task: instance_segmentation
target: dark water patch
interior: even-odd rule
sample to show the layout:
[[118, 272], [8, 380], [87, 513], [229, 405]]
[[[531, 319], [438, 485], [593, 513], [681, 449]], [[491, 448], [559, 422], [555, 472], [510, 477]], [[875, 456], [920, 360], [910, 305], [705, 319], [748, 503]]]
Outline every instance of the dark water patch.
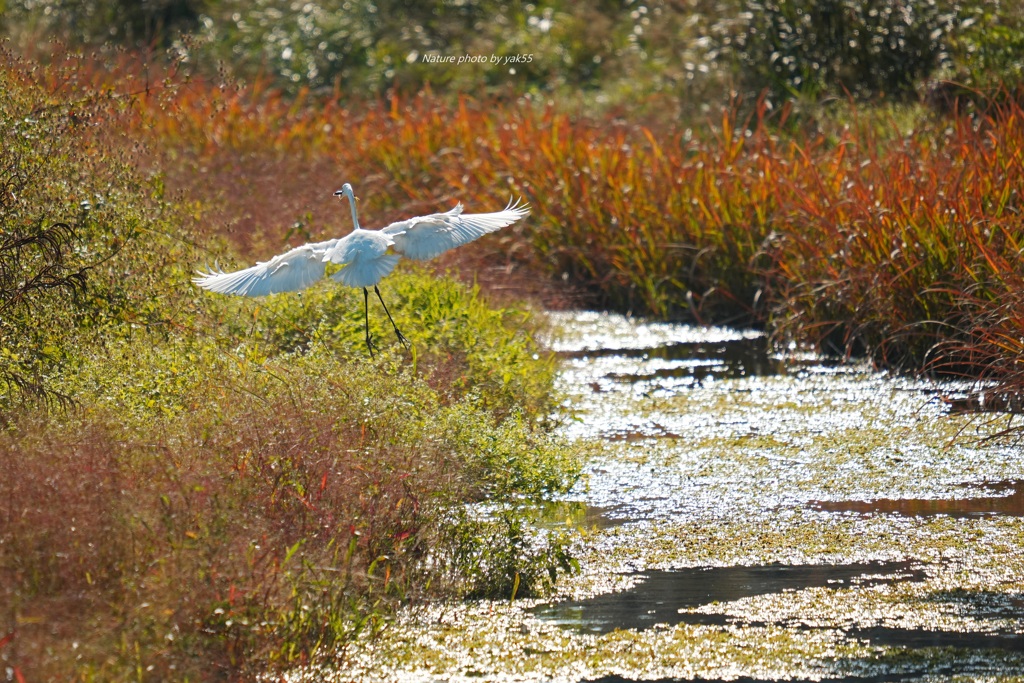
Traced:
[[1024, 396], [1018, 391], [1009, 391], [991, 390], [977, 392], [962, 396], [941, 396], [942, 402], [947, 405], [951, 413], [959, 414], [986, 413], [1024, 414]]
[[772, 354], [767, 338], [757, 337], [715, 342], [677, 342], [654, 347], [638, 348], [610, 348], [560, 352], [559, 356], [570, 359], [613, 357], [677, 362], [678, 364], [645, 372], [631, 373], [612, 373], [608, 377], [619, 381], [633, 382], [654, 379], [694, 376], [699, 380], [709, 376], [726, 377], [766, 376], [784, 374], [787, 365], [786, 361]]
[[979, 589], [954, 588], [935, 591], [927, 595], [926, 602], [949, 606], [959, 615], [979, 622], [987, 620], [993, 622], [991, 628], [975, 632], [962, 632], [927, 629], [909, 629], [880, 626], [850, 629], [846, 632], [849, 637], [866, 640], [875, 645], [915, 649], [928, 648], [955, 648], [975, 650], [1001, 650], [1011, 652], [1024, 652], [1024, 634], [1004, 628], [1008, 620], [1024, 626], [1024, 595], [1016, 592], [1007, 592]]
[[1011, 593], [980, 589], [955, 588], [944, 590], [934, 591], [926, 597], [927, 602], [956, 606], [957, 613], [976, 619], [1016, 619], [1024, 623], [1024, 596], [1020, 593]]
[[986, 650], [995, 649], [1010, 652], [1024, 652], [1024, 634], [1001, 632], [965, 632], [918, 629], [906, 629], [879, 626], [846, 630], [847, 637], [868, 641], [873, 645], [895, 647], [903, 647], [911, 649], [936, 648], [950, 648], [974, 650]]
[[[923, 517], [945, 515], [956, 518], [972, 518], [996, 516], [1005, 516], [1016, 517], [1024, 516], [1024, 481], [1010, 480], [983, 486], [985, 489], [1010, 492], [1003, 495], [949, 499], [879, 499], [868, 501], [811, 501], [807, 506], [820, 511], [854, 513], [863, 515], [888, 514], [911, 517]], [[978, 485], [971, 485], [972, 489]]]
[[772, 565], [694, 568], [665, 571], [649, 571], [636, 574], [639, 582], [630, 589], [582, 600], [539, 606], [533, 610], [535, 615], [581, 633], [607, 633], [617, 629], [644, 630], [657, 624], [674, 625], [682, 623], [706, 624], [726, 622], [721, 615], [695, 614], [681, 611], [717, 602], [728, 602], [752, 596], [821, 587], [869, 586], [887, 583], [926, 580], [923, 566], [918, 563], [904, 561], [856, 563], [839, 565]]
[[655, 422], [641, 423], [629, 428], [624, 428], [602, 432], [602, 438], [607, 441], [614, 442], [624, 442], [628, 443], [653, 439], [676, 439], [682, 437], [678, 434]]
[[825, 681], [829, 683], [896, 683], [920, 679], [928, 673], [934, 673], [946, 674], [946, 671], [917, 671], [880, 674], [865, 676], [852, 676], [830, 677], [825, 679], [813, 678], [808, 679], [788, 677], [781, 679], [767, 679], [744, 676], [726, 679], [707, 678], [703, 677], [685, 678], [637, 679], [627, 678], [616, 675], [605, 676], [597, 679], [587, 679], [579, 683], [779, 683], [783, 681], [787, 683], [821, 683]]

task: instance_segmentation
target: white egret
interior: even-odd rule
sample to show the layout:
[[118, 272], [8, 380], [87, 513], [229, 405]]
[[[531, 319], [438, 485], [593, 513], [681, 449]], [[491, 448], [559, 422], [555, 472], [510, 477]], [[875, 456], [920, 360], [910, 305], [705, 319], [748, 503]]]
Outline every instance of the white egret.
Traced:
[[258, 296], [305, 289], [324, 277], [327, 263], [339, 264], [341, 268], [329, 277], [345, 285], [362, 288], [364, 293], [364, 322], [367, 345], [372, 357], [374, 348], [368, 325], [368, 288], [372, 285], [393, 327], [399, 342], [408, 348], [408, 341], [396, 325], [376, 285], [393, 270], [401, 256], [419, 260], [433, 258], [450, 249], [467, 243], [515, 222], [529, 213], [529, 207], [521, 202], [510, 202], [503, 211], [479, 214], [464, 214], [461, 202], [448, 212], [413, 218], [393, 223], [379, 230], [365, 230], [359, 224], [354, 193], [350, 184], [346, 183], [334, 195], [348, 197], [354, 226], [352, 232], [344, 237], [300, 246], [246, 269], [229, 273], [221, 271], [199, 271], [193, 282], [203, 288], [216, 293], [246, 296]]

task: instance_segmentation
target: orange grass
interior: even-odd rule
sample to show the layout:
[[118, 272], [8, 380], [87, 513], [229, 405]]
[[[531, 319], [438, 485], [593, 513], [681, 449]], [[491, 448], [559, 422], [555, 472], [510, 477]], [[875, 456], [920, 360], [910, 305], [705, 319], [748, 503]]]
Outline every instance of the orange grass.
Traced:
[[[750, 145], [728, 115], [712, 144], [684, 141], [680, 133], [659, 133], [613, 121], [608, 125], [521, 103], [483, 103], [464, 99], [452, 105], [426, 95], [407, 101], [347, 104], [340, 98], [315, 103], [291, 102], [256, 87], [246, 91], [199, 90], [190, 86], [174, 93], [172, 106], [154, 106], [145, 125], [161, 146], [184, 147], [192, 156], [190, 169], [232, 166], [225, 172], [246, 174], [262, 191], [216, 198], [225, 222], [233, 215], [259, 215], [262, 226], [275, 225], [278, 238], [301, 212], [293, 197], [303, 194], [307, 208], [317, 204], [309, 195], [348, 180], [356, 183], [364, 214], [377, 224], [413, 212], [431, 212], [461, 199], [473, 210], [503, 205], [512, 196], [524, 196], [533, 206], [530, 222], [491, 239], [493, 252], [505, 255], [506, 262], [541, 270], [585, 288], [589, 303], [663, 316], [721, 314], [750, 319], [758, 285], [747, 269], [731, 267], [755, 257], [764, 237], [761, 232], [772, 207], [772, 185], [762, 168], [773, 157], [748, 153]], [[344, 215], [333, 203], [323, 216], [311, 214], [312, 222], [342, 223]], [[176, 180], [192, 195], [211, 183], [178, 176]], [[755, 189], [745, 179], [757, 177], [766, 178]], [[761, 135], [757, 144], [773, 145], [768, 136]], [[245, 233], [238, 240], [245, 246], [253, 234]], [[331, 179], [314, 187], [324, 174]]]
[[960, 339], [965, 341], [979, 319], [1019, 298], [1021, 220], [1017, 207], [1023, 174], [1020, 151], [1024, 138], [1022, 111], [1014, 104], [997, 109], [983, 119], [957, 118], [888, 145], [865, 134], [851, 134], [816, 164], [817, 185], [794, 187], [785, 201], [787, 227], [772, 250], [778, 328], [794, 336], [815, 340], [827, 337], [844, 349], [868, 348], [881, 365], [919, 367], [927, 361], [950, 370], [958, 361], [948, 354]]

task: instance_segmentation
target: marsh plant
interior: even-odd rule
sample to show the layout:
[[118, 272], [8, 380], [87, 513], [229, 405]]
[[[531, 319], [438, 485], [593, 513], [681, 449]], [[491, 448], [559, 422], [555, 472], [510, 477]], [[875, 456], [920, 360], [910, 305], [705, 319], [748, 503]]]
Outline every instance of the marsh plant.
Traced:
[[[343, 657], [353, 639], [383, 628], [399, 603], [459, 596], [485, 578], [478, 562], [493, 568], [492, 545], [481, 545], [470, 563], [459, 512], [467, 503], [541, 497], [570, 487], [581, 467], [574, 450], [551, 434], [553, 360], [532, 338], [542, 320], [522, 306], [491, 307], [477, 288], [422, 271], [406, 270], [389, 279], [393, 314], [417, 345], [409, 355], [394, 348], [373, 361], [362, 346], [360, 294], [334, 287], [251, 302], [203, 295], [188, 282], [193, 267], [204, 259], [204, 234], [194, 227], [201, 207], [168, 197], [160, 173], [140, 174], [153, 157], [132, 134], [141, 102], [87, 87], [73, 96], [38, 86], [51, 76], [11, 59], [0, 73], [0, 123], [4, 147], [2, 358], [0, 460], [0, 661], [15, 678], [97, 680], [225, 680], [311, 661]], [[523, 562], [573, 569], [561, 559], [562, 546], [524, 545], [515, 538]], [[518, 591], [542, 590], [551, 579], [519, 571]]]

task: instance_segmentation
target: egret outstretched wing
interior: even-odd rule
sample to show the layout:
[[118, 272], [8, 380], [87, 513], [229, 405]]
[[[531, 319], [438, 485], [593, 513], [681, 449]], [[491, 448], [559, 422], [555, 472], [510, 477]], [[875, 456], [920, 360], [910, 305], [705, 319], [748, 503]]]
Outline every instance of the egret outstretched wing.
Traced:
[[406, 257], [416, 259], [430, 259], [448, 250], [472, 241], [484, 235], [511, 224], [529, 213], [529, 207], [520, 202], [510, 202], [504, 210], [492, 213], [464, 214], [461, 202], [450, 211], [396, 222], [380, 230], [394, 239], [394, 250]]
[[330, 277], [344, 285], [364, 289], [364, 326], [366, 343], [372, 357], [375, 347], [370, 334], [368, 309], [369, 287], [373, 288], [385, 311], [399, 341], [408, 349], [409, 341], [400, 331], [385, 303], [377, 284], [395, 268], [401, 256], [417, 259], [428, 259], [513, 223], [529, 213], [529, 207], [520, 201], [509, 203], [503, 211], [464, 215], [461, 202], [448, 212], [396, 222], [380, 230], [365, 230], [360, 227], [354, 192], [350, 184], [346, 183], [334, 195], [347, 198], [352, 213], [353, 231], [345, 237], [301, 246], [244, 270], [228, 273], [218, 270], [199, 271], [193, 281], [196, 285], [216, 293], [246, 296], [258, 296], [305, 289], [325, 276], [327, 262], [340, 266]]
[[221, 271], [198, 271], [198, 277], [192, 278], [195, 284], [212, 292], [255, 297], [281, 292], [295, 291], [307, 288], [323, 277], [325, 272], [324, 254], [340, 240], [334, 239], [323, 242], [303, 245], [246, 269], [228, 273]]

